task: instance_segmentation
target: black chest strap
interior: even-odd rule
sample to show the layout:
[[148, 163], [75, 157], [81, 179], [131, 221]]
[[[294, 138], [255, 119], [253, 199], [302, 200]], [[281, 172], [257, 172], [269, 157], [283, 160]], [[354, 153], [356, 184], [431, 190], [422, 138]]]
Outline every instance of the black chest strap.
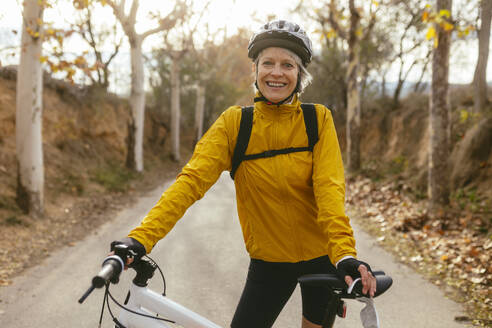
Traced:
[[253, 107], [251, 106], [242, 108], [240, 125], [236, 144], [232, 160], [232, 167], [230, 173], [232, 180], [234, 177], [235, 173], [242, 161], [262, 158], [273, 157], [279, 155], [291, 153], [295, 152], [312, 151], [314, 146], [318, 140], [318, 128], [316, 112], [314, 104], [301, 104], [308, 141], [308, 145], [304, 147], [295, 147], [273, 150], [268, 150], [260, 153], [245, 155], [246, 150], [248, 146], [253, 124]]

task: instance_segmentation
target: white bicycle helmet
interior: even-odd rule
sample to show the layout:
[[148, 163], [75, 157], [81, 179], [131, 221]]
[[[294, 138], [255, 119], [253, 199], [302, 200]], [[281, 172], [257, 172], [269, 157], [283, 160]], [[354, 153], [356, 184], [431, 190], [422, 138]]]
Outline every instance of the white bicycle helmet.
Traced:
[[312, 58], [312, 45], [311, 41], [304, 30], [297, 24], [282, 20], [276, 20], [268, 23], [262, 26], [259, 31], [254, 34], [251, 38], [248, 47], [248, 57], [254, 60], [263, 49], [270, 47], [279, 47], [288, 49], [292, 51], [300, 57], [304, 66], [307, 66], [310, 62]]

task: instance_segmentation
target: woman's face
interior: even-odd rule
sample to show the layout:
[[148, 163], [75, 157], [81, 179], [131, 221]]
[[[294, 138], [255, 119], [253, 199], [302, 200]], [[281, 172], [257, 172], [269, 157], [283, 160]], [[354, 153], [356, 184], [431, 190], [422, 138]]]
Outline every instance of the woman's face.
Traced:
[[253, 66], [253, 69], [257, 70], [257, 81], [258, 87], [262, 95], [273, 103], [279, 102], [287, 98], [294, 90], [297, 84], [299, 69], [297, 63], [284, 48], [271, 47], [266, 49], [262, 52], [258, 61], [258, 67]]

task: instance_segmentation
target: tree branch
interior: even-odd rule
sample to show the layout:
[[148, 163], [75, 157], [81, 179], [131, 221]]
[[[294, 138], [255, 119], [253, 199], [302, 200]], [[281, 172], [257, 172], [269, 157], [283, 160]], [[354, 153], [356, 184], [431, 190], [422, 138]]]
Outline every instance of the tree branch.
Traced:
[[348, 38], [347, 31], [346, 31], [340, 27], [338, 19], [335, 15], [337, 12], [336, 6], [334, 0], [331, 0], [329, 6], [329, 13], [328, 20], [333, 29], [334, 29], [341, 38], [347, 40]]
[[135, 25], [136, 23], [136, 17], [139, 5], [139, 0], [133, 0], [132, 3], [132, 5], [128, 16], [128, 20], [131, 25]]
[[160, 23], [158, 27], [149, 30], [141, 34], [142, 40], [151, 35], [163, 31], [172, 29], [176, 25], [178, 21], [184, 17], [187, 11], [187, 6], [182, 2], [178, 2], [171, 13], [164, 18], [160, 20]]

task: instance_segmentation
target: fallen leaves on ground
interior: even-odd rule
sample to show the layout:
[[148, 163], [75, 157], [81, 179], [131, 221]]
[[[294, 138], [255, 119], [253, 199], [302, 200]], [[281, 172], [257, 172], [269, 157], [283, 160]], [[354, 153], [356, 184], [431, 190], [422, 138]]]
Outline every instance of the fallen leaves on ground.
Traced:
[[[484, 232], [483, 219], [478, 214], [455, 211], [447, 214], [446, 218], [430, 219], [423, 204], [412, 201], [407, 192], [410, 188], [405, 185], [403, 181], [376, 183], [367, 178], [357, 177], [348, 181], [347, 198], [348, 208], [356, 208], [355, 218], [362, 221], [362, 226], [374, 234], [381, 245], [392, 252], [403, 262], [409, 264], [425, 275], [434, 283], [443, 287], [449, 297], [464, 304], [469, 316], [467, 320], [478, 326], [492, 326], [492, 241], [489, 229]], [[455, 319], [463, 322], [463, 316]]]

